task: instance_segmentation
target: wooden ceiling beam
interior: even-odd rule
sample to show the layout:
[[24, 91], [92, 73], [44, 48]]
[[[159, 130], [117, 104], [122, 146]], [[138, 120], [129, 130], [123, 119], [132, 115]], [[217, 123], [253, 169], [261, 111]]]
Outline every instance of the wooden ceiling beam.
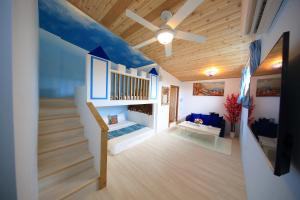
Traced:
[[217, 67], [221, 73], [228, 71], [233, 71], [238, 69], [237, 66], [246, 66], [242, 64], [237, 60], [231, 59], [233, 60], [227, 60], [229, 59], [222, 60], [222, 58], [219, 58], [218, 61], [215, 61], [214, 64], [206, 64], [205, 62], [203, 66], [200, 62], [198, 63], [196, 62], [188, 65], [194, 69], [186, 70], [183, 71], [179, 69], [176, 71], [170, 70], [173, 68], [167, 67], [169, 68], [169, 72], [173, 74], [174, 76], [178, 76], [183, 75], [196, 73], [203, 72], [207, 69], [211, 67]]
[[184, 81], [193, 81], [210, 80], [221, 79], [236, 78], [240, 78], [240, 73], [235, 72], [230, 74], [216, 75], [211, 77], [204, 75], [193, 75], [185, 77], [178, 78], [179, 80]]
[[80, 0], [82, 1], [76, 0], [68, 0], [72, 5], [76, 7], [83, 12], [96, 21], [100, 23], [100, 20], [108, 13], [111, 8], [118, 0], [100, 0], [102, 1], [96, 0]]
[[116, 21], [118, 17], [124, 13], [126, 9], [134, 0], [120, 0], [122, 1], [117, 1], [105, 16], [101, 19], [100, 23], [106, 27], [108, 27]]
[[226, 60], [228, 59], [237, 60], [242, 63], [239, 64], [246, 64], [243, 62], [246, 62], [248, 55], [248, 49], [237, 49], [239, 50], [234, 49], [232, 50], [228, 50], [225, 52], [220, 53], [216, 54], [202, 55], [204, 56], [198, 57], [196, 54], [194, 57], [190, 57], [186, 58], [186, 56], [179, 56], [179, 58], [174, 59], [174, 61], [167, 62], [163, 62], [165, 66], [169, 66], [168, 65], [172, 66], [172, 70], [176, 71], [177, 70], [181, 71], [182, 70], [190, 70], [192, 69], [190, 65], [189, 64], [193, 63], [197, 63], [202, 64], [206, 63], [210, 65], [212, 64], [216, 64], [220, 63], [221, 66], [222, 64], [221, 60]]
[[[201, 67], [201, 64], [197, 65], [197, 64], [195, 65], [199, 67], [197, 68], [193, 67], [195, 68], [189, 70], [185, 70], [175, 71], [170, 70], [168, 71], [174, 75], [174, 76], [178, 76], [182, 75], [189, 74], [197, 72], [202, 72], [210, 67], [216, 67], [221, 71], [233, 71], [231, 70], [235, 67], [233, 66], [241, 66], [239, 61], [232, 61], [224, 62], [222, 59], [222, 65], [206, 65], [206, 67]], [[246, 65], [241, 65], [244, 66]]]
[[[172, 59], [167, 58], [159, 52], [164, 50], [162, 45], [156, 45], [154, 44], [150, 46], [146, 50], [142, 49], [142, 50], [146, 55], [151, 54], [155, 55], [157, 56], [152, 56], [158, 59], [162, 58], [162, 60], [167, 62], [177, 58], [181, 59], [183, 56], [192, 57], [195, 53], [199, 57], [201, 57], [202, 53], [207, 52], [213, 53], [222, 51], [224, 49], [231, 48], [235, 46], [236, 45], [240, 45], [246, 49], [248, 49], [248, 45], [249, 41], [245, 38], [241, 38], [237, 39], [237, 35], [232, 32], [230, 32], [225, 36], [220, 35], [214, 39], [209, 41], [210, 42], [205, 45], [198, 44], [193, 44], [186, 42], [187, 44], [186, 45], [184, 41], [175, 40], [173, 44], [174, 48], [173, 47], [174, 53], [172, 57], [171, 56]], [[181, 47], [185, 49], [185, 51], [181, 51]]]
[[[162, 0], [150, 0], [152, 1], [146, 0], [135, 0], [135, 3], [128, 7], [127, 9], [129, 9], [134, 12], [138, 15], [140, 16], [144, 16], [148, 14], [155, 8], [160, 6], [164, 1]], [[126, 16], [125, 11], [118, 19], [110, 28], [113, 32], [120, 36], [126, 29], [136, 23], [135, 22], [135, 21], [131, 19]]]

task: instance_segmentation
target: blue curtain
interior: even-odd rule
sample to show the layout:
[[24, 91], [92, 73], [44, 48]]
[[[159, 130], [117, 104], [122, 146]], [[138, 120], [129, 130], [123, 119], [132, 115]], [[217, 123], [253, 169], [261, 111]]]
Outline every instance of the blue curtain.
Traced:
[[246, 87], [246, 84], [249, 84], [249, 80], [247, 81], [245, 80], [250, 78], [248, 69], [250, 68], [250, 75], [254, 74], [260, 63], [261, 53], [261, 40], [256, 40], [252, 42], [251, 43], [249, 47], [250, 52], [249, 65], [250, 66], [246, 66], [242, 71], [241, 78], [240, 90], [240, 94], [238, 99], [238, 103], [242, 104], [243, 107], [248, 108], [250, 104], [250, 99], [249, 88], [246, 92], [245, 90], [251, 86], [247, 85]]
[[247, 71], [247, 67], [246, 67], [244, 68], [243, 69], [241, 74], [240, 89], [240, 94], [237, 102], [240, 104], [241, 104], [244, 97], [245, 83], [245, 78], [246, 74], [245, 74]]
[[261, 53], [261, 40], [256, 40], [252, 42], [251, 43], [249, 48], [250, 50], [250, 71], [251, 75], [254, 74], [254, 73], [258, 67], [260, 63]]

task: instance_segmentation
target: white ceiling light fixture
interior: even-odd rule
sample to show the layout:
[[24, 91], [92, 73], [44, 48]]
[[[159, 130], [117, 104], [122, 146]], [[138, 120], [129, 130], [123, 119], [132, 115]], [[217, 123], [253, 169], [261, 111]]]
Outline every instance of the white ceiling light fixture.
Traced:
[[218, 73], [218, 69], [216, 67], [212, 67], [212, 68], [207, 69], [205, 72], [206, 75], [210, 77], [216, 75]]
[[159, 30], [156, 35], [156, 38], [159, 42], [160, 43], [164, 45], [171, 43], [173, 41], [175, 33], [173, 30], [167, 28], [165, 29]]
[[126, 9], [126, 16], [145, 27], [152, 31], [156, 33], [156, 36], [152, 38], [134, 46], [135, 49], [138, 49], [153, 43], [157, 41], [165, 46], [165, 56], [172, 56], [172, 42], [174, 38], [186, 40], [201, 43], [207, 39], [205, 37], [188, 32], [184, 32], [176, 29], [178, 25], [194, 11], [204, 0], [187, 0], [182, 7], [178, 9], [178, 10], [173, 16], [170, 11], [166, 10], [161, 13], [161, 18], [165, 23], [159, 27], [155, 25], [143, 18], [136, 14], [130, 10]]

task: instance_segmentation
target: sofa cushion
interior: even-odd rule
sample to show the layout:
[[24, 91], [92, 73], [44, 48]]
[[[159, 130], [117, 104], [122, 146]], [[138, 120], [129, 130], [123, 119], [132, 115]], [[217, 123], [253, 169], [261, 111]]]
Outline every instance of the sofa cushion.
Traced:
[[211, 115], [211, 120], [210, 125], [215, 127], [219, 127], [220, 125], [221, 118], [217, 115]]
[[196, 120], [194, 119], [201, 119], [202, 118], [202, 114], [200, 114], [192, 113], [191, 116], [190, 121], [193, 122]]
[[188, 121], [192, 122], [191, 117], [191, 115], [187, 115], [186, 117], [186, 121]]
[[211, 125], [211, 116], [209, 115], [202, 114], [200, 119], [204, 120], [203, 121], [203, 124], [206, 125]]
[[118, 123], [118, 115], [108, 115], [109, 125], [116, 124]]
[[218, 116], [219, 118], [219, 114], [214, 112], [210, 112], [210, 115], [214, 116]]

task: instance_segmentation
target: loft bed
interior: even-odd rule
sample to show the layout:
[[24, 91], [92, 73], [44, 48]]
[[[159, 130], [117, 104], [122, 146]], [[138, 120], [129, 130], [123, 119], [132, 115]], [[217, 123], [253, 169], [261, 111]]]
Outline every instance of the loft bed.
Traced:
[[130, 121], [125, 118], [125, 113], [121, 113], [117, 115], [119, 121], [115, 124], [110, 124], [109, 121], [108, 116], [103, 116], [104, 121], [108, 124], [109, 129], [108, 136], [108, 151], [111, 155], [115, 155], [120, 153], [140, 143], [153, 136], [154, 134], [154, 129], [151, 128], [145, 125], [140, 124], [133, 121]]
[[124, 65], [112, 63], [111, 61], [91, 55], [87, 55], [86, 72], [86, 87], [87, 101], [93, 103], [96, 107], [118, 105], [131, 105], [136, 104], [157, 103], [158, 89], [158, 81], [159, 77], [157, 73], [158, 66], [154, 64], [137, 68], [128, 68]]
[[[150, 65], [137, 68], [128, 68], [125, 66], [120, 64], [116, 64], [104, 58], [97, 57], [93, 55], [88, 54], [86, 60], [86, 101], [94, 104], [96, 108], [126, 105], [153, 104], [157, 104], [158, 90], [158, 81], [159, 77], [157, 71], [160, 68], [155, 64]], [[155, 132], [153, 126], [153, 117], [155, 113], [151, 114], [152, 118], [151, 122], [152, 126], [147, 125], [148, 118], [141, 122], [139, 118], [131, 119], [128, 120], [121, 117], [117, 124], [109, 124], [106, 116], [102, 116], [107, 122], [109, 129], [110, 138], [108, 142], [108, 150], [111, 155], [117, 154], [139, 143], [152, 136]], [[116, 137], [113, 137], [115, 133]]]

